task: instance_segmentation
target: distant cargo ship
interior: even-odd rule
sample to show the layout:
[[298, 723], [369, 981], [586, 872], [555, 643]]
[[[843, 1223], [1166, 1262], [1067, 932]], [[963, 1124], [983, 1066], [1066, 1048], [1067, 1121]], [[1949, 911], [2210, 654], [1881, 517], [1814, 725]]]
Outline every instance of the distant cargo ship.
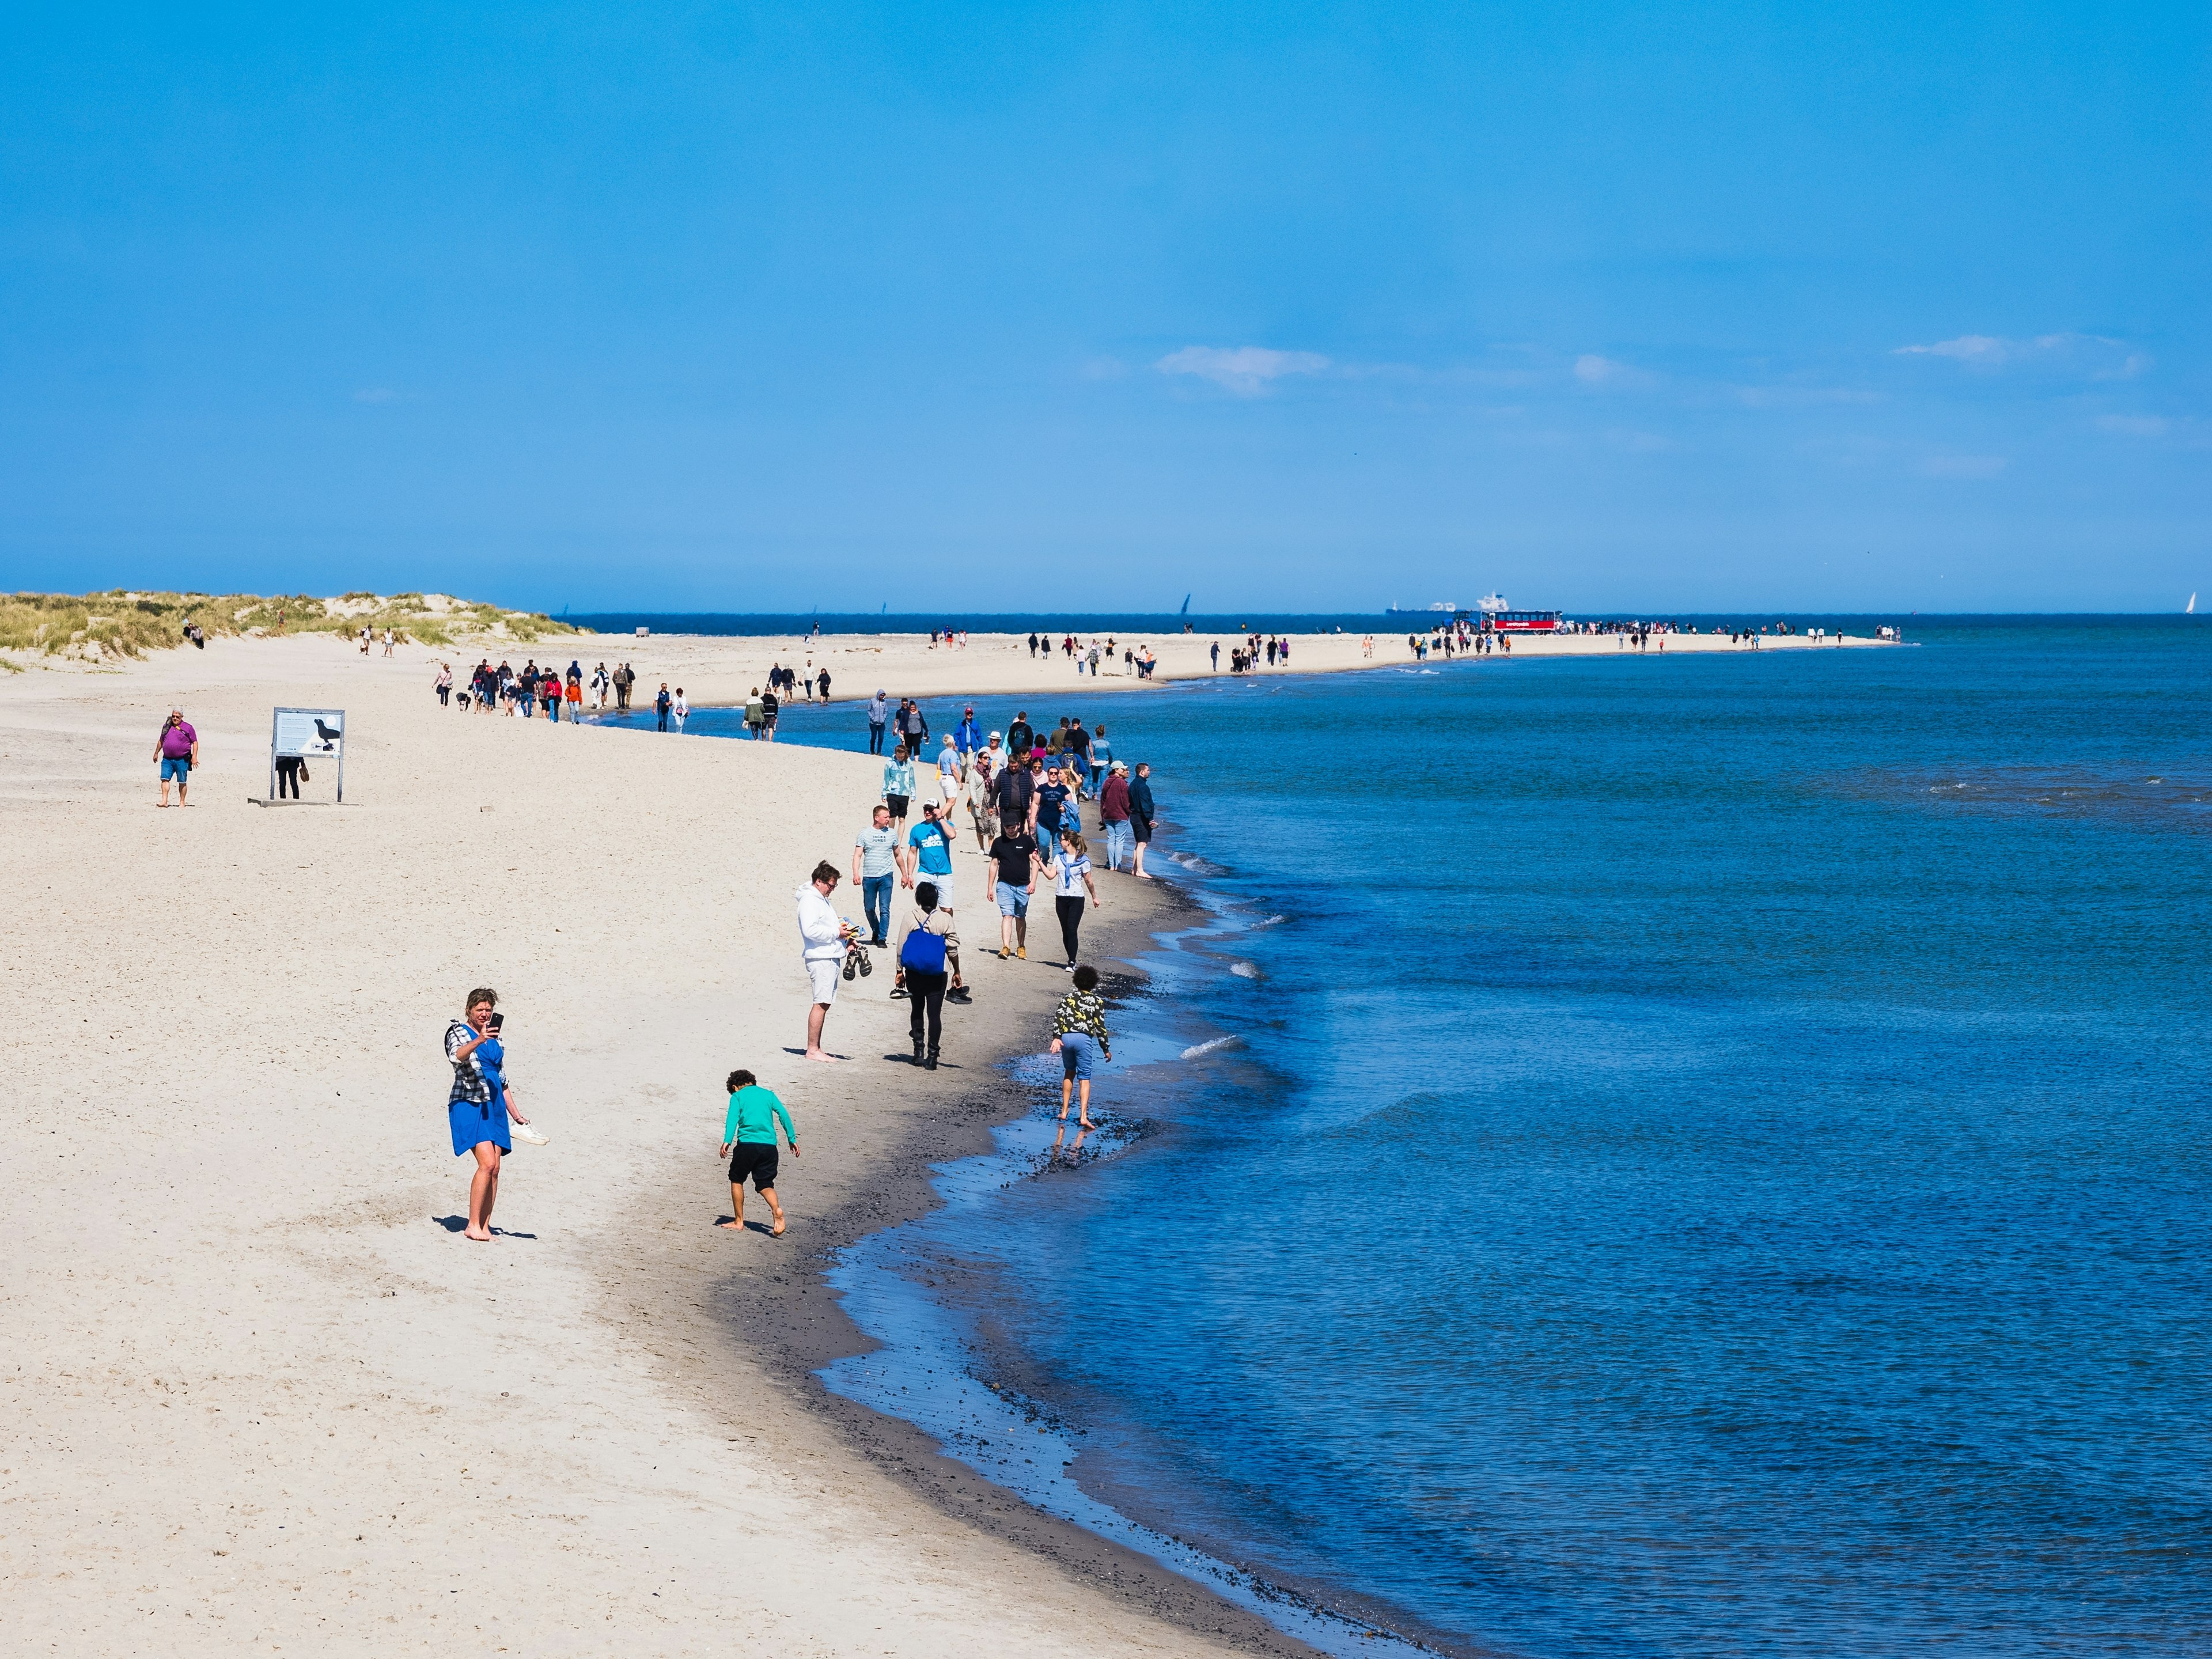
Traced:
[[[1481, 622], [1495, 631], [1554, 631], [1560, 627], [1562, 617], [1558, 611], [1517, 611], [1510, 608], [1503, 595], [1494, 592], [1479, 601], [1478, 612]], [[1390, 607], [1385, 614], [1391, 617], [1422, 618], [1433, 627], [1449, 620], [1474, 619], [1475, 615], [1445, 600], [1419, 608]]]

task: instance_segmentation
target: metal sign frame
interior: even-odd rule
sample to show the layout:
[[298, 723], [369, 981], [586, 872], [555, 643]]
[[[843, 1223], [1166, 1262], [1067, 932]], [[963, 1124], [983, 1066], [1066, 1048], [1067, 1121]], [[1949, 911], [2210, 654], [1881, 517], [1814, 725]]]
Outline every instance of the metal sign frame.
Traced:
[[287, 708], [279, 707], [272, 710], [272, 720], [267, 800], [273, 805], [276, 798], [275, 793], [279, 730], [284, 716], [335, 717], [339, 732], [336, 744], [337, 767], [337, 802], [343, 803], [343, 773], [345, 742], [345, 711], [342, 709]]

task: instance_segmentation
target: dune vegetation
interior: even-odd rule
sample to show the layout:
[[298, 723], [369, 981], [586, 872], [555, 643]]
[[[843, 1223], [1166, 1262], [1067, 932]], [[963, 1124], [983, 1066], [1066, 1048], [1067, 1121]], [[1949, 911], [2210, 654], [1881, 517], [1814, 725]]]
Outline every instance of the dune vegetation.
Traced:
[[544, 616], [438, 594], [349, 592], [337, 598], [117, 591], [78, 596], [21, 592], [0, 595], [0, 651], [96, 659], [112, 657], [133, 658], [183, 644], [186, 623], [196, 623], [206, 635], [269, 636], [304, 633], [349, 634], [367, 624], [380, 635], [387, 627], [403, 639], [428, 645], [449, 645], [472, 639], [521, 641], [586, 631]]

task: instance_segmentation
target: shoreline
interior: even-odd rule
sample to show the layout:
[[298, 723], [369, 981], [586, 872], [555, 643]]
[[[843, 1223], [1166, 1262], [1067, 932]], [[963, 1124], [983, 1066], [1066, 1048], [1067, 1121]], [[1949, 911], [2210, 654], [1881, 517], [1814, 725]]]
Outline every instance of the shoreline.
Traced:
[[[1004, 1040], [975, 1068], [988, 1079], [946, 1089], [909, 1121], [902, 1145], [839, 1208], [815, 1219], [810, 1242], [787, 1270], [770, 1278], [732, 1270], [715, 1289], [715, 1316], [729, 1345], [746, 1341], [740, 1333], [775, 1333], [751, 1350], [809, 1411], [834, 1425], [861, 1456], [892, 1474], [951, 1517], [979, 1525], [1008, 1542], [1088, 1577], [1144, 1614], [1255, 1653], [1319, 1659], [1318, 1650], [1170, 1567], [1042, 1509], [943, 1452], [928, 1430], [832, 1390], [819, 1373], [837, 1360], [872, 1351], [878, 1346], [853, 1322], [828, 1278], [836, 1255], [870, 1235], [898, 1227], [942, 1207], [932, 1167], [992, 1150], [994, 1129], [1035, 1109], [1031, 1089], [1006, 1075], [1005, 1066], [1034, 1048]], [[1085, 927], [1113, 930], [1096, 955], [1117, 965], [1101, 977], [1115, 1006], [1144, 994], [1145, 975], [1126, 962], [1177, 908], [1194, 904], [1164, 882], [1146, 912]]]
[[[1769, 636], [1759, 647], [1735, 645], [1717, 635], [1653, 635], [1650, 649], [1626, 650], [1614, 635], [1515, 635], [1511, 653], [1414, 661], [1400, 635], [1376, 635], [1375, 656], [1362, 657], [1359, 635], [1291, 635], [1295, 665], [1232, 676], [1226, 665], [1228, 643], [1244, 635], [1130, 636], [1125, 643], [1152, 645], [1159, 666], [1150, 680], [1128, 673], [1077, 674], [1068, 658], [1030, 656], [1025, 635], [973, 634], [968, 647], [931, 646], [927, 635], [824, 635], [819, 640], [785, 636], [655, 634], [641, 640], [623, 635], [580, 635], [561, 642], [554, 654], [592, 665], [630, 661], [640, 679], [629, 710], [605, 709], [651, 720], [659, 681], [683, 690], [692, 709], [740, 708], [773, 666], [830, 668], [833, 694], [814, 707], [865, 702], [879, 685], [893, 697], [1060, 696], [1158, 690], [1188, 681], [1263, 682], [1275, 677], [1461, 667], [1506, 669], [1517, 660], [1634, 658], [1659, 661], [1671, 656], [1897, 648], [1906, 642], [1850, 636], [1814, 641], [1803, 635]], [[1223, 666], [1215, 670], [1206, 649], [1218, 640], [1224, 647]]]
[[[769, 1345], [773, 1367], [813, 1412], [838, 1425], [861, 1455], [892, 1468], [952, 1517], [981, 1521], [1001, 1537], [1096, 1578], [1148, 1613], [1259, 1652], [1320, 1656], [1325, 1651], [1176, 1567], [1054, 1513], [943, 1450], [933, 1430], [836, 1390], [818, 1373], [839, 1361], [882, 1348], [853, 1321], [827, 1278], [849, 1246], [945, 1208], [933, 1168], [995, 1151], [994, 1132], [1036, 1109], [1032, 1088], [1006, 1075], [1010, 1062], [1039, 1052], [1034, 1045], [1001, 1041], [989, 1054], [990, 1080], [940, 1098], [910, 1122], [907, 1139], [868, 1188], [823, 1219], [831, 1238], [807, 1249], [791, 1271], [768, 1281], [734, 1275], [720, 1291], [729, 1332], [789, 1331]], [[1218, 1570], [1264, 1585], [1266, 1595], [1327, 1623], [1387, 1637], [1399, 1650], [1477, 1659], [1490, 1650], [1432, 1628], [1349, 1587], [1301, 1579], [1242, 1558], [1237, 1548], [1199, 1536], [1159, 1504], [1098, 1496], [1071, 1473], [1081, 1491], [1134, 1529], [1192, 1549]], [[1144, 908], [1085, 921], [1086, 956], [1102, 964], [1102, 988], [1124, 1012], [1152, 999], [1151, 975], [1131, 958], [1173, 946], [1160, 942], [1220, 921], [1221, 915], [1190, 894], [1185, 882], [1202, 880], [1203, 857], [1188, 866], [1154, 843], [1155, 853], [1183, 872], [1138, 890], [1127, 874], [1100, 877], [1110, 894], [1141, 893]], [[1027, 1360], [984, 1334], [976, 1381], [1027, 1369]], [[782, 747], [827, 748], [793, 740]]]
[[[769, 1276], [733, 1268], [712, 1290], [716, 1334], [726, 1352], [749, 1352], [815, 1418], [835, 1427], [854, 1452], [902, 1481], [951, 1520], [977, 1524], [1010, 1544], [1085, 1577], [1143, 1614], [1252, 1653], [1327, 1659], [1322, 1650], [1194, 1577], [1039, 1505], [943, 1450], [932, 1430], [835, 1390], [820, 1374], [840, 1360], [881, 1350], [850, 1316], [828, 1277], [849, 1246], [945, 1208], [933, 1168], [994, 1151], [994, 1131], [1035, 1110], [1033, 1088], [1006, 1075], [1011, 1061], [1039, 1053], [1039, 1045], [1000, 1035], [970, 1065], [977, 1082], [952, 1081], [953, 1073], [894, 1073], [894, 1081], [927, 1100], [907, 1117], [902, 1140], [875, 1161], [866, 1178], [830, 1212], [811, 1218], [808, 1243]], [[1159, 948], [1158, 939], [1215, 918], [1176, 878], [1157, 875], [1148, 886], [1101, 872], [1113, 908], [1085, 921], [1085, 956], [1101, 965], [1102, 988], [1117, 1009], [1150, 996], [1150, 975], [1131, 958]], [[1239, 1559], [1232, 1550], [1197, 1543], [1197, 1553], [1222, 1569], [1267, 1586], [1269, 1596], [1350, 1632], [1358, 1624], [1407, 1650], [1475, 1659], [1483, 1650], [1436, 1632], [1407, 1629], [1408, 1616], [1340, 1587], [1300, 1582]], [[1097, 1498], [1135, 1528], [1189, 1547], [1184, 1529], [1148, 1508], [1136, 1511]], [[1066, 985], [1055, 974], [1031, 1013], [1035, 1031]], [[987, 1370], [1012, 1370], [1006, 1349], [984, 1338]], [[793, 740], [773, 747], [847, 756], [853, 752]], [[1032, 909], [1033, 937], [1043, 937], [1054, 924]], [[948, 1004], [945, 1048], [950, 1056], [958, 1027]], [[964, 1024], [983, 1010], [981, 1002], [960, 1012]]]
[[[1090, 1472], [1093, 1449], [1084, 1447], [1067, 1465], [1066, 1479], [1129, 1529], [1194, 1555], [1209, 1571], [1248, 1583], [1267, 1603], [1286, 1607], [1376, 1654], [1431, 1654], [1441, 1659], [1487, 1659], [1497, 1651], [1462, 1636], [1428, 1626], [1407, 1612], [1346, 1585], [1304, 1577], [1248, 1557], [1240, 1545], [1176, 1512], [1181, 1496], [1175, 1489], [1136, 1492]], [[850, 1397], [823, 1382], [815, 1371], [849, 1356], [884, 1351], [839, 1308], [836, 1335], [817, 1332], [802, 1346], [797, 1377], [823, 1411], [853, 1420], [852, 1431], [872, 1453], [888, 1431], [892, 1457], [918, 1445], [929, 1468], [913, 1471], [916, 1481], [943, 1481], [937, 1496], [956, 1513], [967, 1488], [979, 1482], [994, 1494], [1011, 1521], [1009, 1534], [1043, 1549], [1039, 1524], [1054, 1540], [1072, 1534], [1086, 1552], [1100, 1552], [1169, 1579], [1209, 1602], [1258, 1622], [1268, 1638], [1259, 1649], [1325, 1656], [1330, 1651], [1223, 1596], [1205, 1581], [1057, 1514], [938, 1448], [939, 1434], [885, 1408]], [[841, 1294], [823, 1282], [831, 1256], [865, 1238], [906, 1226], [948, 1206], [929, 1166], [1000, 1152], [995, 1131], [1042, 1109], [1033, 1085], [1004, 1076], [1006, 1064], [1030, 1052], [1017, 1047], [1000, 1057], [999, 1082], [957, 1103], [975, 1115], [948, 1134], [934, 1134], [935, 1123], [917, 1127], [917, 1156], [924, 1166], [912, 1205], [866, 1218], [811, 1261], [811, 1285], [836, 1307]], [[1208, 959], [1224, 975], [1237, 958], [1231, 940], [1218, 935], [1226, 914], [1194, 897], [1182, 881], [1163, 878], [1156, 914], [1141, 921], [1146, 956], [1171, 951]], [[1031, 1375], [1031, 1357], [994, 1331], [988, 1317], [968, 1334], [978, 1357], [963, 1369], [994, 1393], [1004, 1384], [1054, 1421], [1066, 1406]], [[1114, 954], [1123, 966], [1102, 976], [1118, 1008], [1117, 1041], [1185, 1040], [1166, 1030], [1173, 1024], [1146, 969], [1127, 961], [1127, 939], [1116, 939]], [[1113, 1158], [1153, 1152], [1185, 1126], [1145, 1113], [1126, 1117], [1108, 1108], [1101, 1121], [1132, 1131]], [[959, 1320], [945, 1299], [918, 1290], [906, 1293], [945, 1322]], [[861, 1269], [883, 1276], [896, 1270], [878, 1261]], [[1214, 1037], [1231, 1035], [1207, 1020], [1202, 1029]], [[899, 1370], [900, 1374], [922, 1386], [919, 1370]], [[927, 1255], [945, 1242], [936, 1238], [921, 1247]]]

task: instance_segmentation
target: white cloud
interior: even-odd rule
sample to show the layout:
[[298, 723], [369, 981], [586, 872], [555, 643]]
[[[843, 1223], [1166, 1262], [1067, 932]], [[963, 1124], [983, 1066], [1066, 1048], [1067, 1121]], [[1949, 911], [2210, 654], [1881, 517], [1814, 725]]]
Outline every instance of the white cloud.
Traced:
[[2098, 416], [2095, 423], [2100, 429], [2106, 432], [2133, 436], [2153, 437], [2165, 435], [2170, 424], [2160, 417], [2114, 415]]
[[1992, 373], [2012, 366], [2037, 365], [2049, 368], [2083, 373], [2094, 379], [2132, 379], [2148, 369], [2153, 360], [2146, 354], [2127, 350], [2124, 342], [2106, 337], [2063, 332], [2029, 337], [2008, 337], [1970, 334], [1930, 343], [1907, 345], [1894, 349], [1893, 355], [1931, 356], [1949, 359], [1977, 373]]
[[1930, 344], [1914, 344], [1898, 348], [1893, 355], [1922, 355], [1953, 358], [1972, 367], [1991, 368], [1998, 367], [2013, 355], [2013, 343], [1994, 337], [1967, 335]]
[[1643, 385], [1649, 378], [1627, 364], [1595, 354], [1583, 354], [1576, 359], [1573, 368], [1575, 377], [1589, 386]]
[[1946, 454], [1929, 457], [1923, 464], [1923, 471], [1931, 477], [1953, 479], [1978, 480], [1996, 477], [2008, 466], [2008, 458], [1997, 456]]
[[1192, 375], [1213, 382], [1237, 397], [1259, 397], [1270, 391], [1272, 382], [1285, 376], [1316, 374], [1330, 368], [1330, 359], [1311, 352], [1282, 351], [1250, 346], [1231, 349], [1190, 346], [1163, 357], [1154, 365], [1159, 373], [1170, 375]]

